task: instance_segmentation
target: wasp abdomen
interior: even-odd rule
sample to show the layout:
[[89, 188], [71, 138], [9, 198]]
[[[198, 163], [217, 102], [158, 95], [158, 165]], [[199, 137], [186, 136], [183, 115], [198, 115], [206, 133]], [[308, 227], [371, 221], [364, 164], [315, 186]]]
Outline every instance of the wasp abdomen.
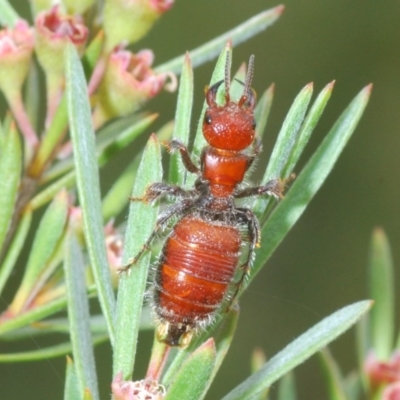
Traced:
[[157, 313], [167, 330], [160, 339], [170, 345], [179, 341], [182, 334], [191, 331], [201, 325], [202, 321], [208, 321], [219, 307], [225, 296], [234, 275], [240, 252], [241, 239], [239, 230], [235, 227], [220, 223], [207, 221], [197, 217], [189, 216], [181, 220], [175, 227], [165, 243], [162, 256], [156, 277], [155, 301]]

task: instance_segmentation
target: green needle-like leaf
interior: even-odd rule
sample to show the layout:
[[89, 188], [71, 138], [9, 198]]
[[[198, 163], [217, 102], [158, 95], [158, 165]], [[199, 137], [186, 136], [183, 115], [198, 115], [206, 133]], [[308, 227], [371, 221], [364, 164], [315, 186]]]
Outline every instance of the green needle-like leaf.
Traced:
[[321, 91], [304, 120], [299, 132], [296, 144], [293, 148], [292, 151], [284, 168], [282, 176], [286, 178], [291, 174], [309, 140], [312, 133], [319, 120], [332, 93], [334, 82], [331, 82]]
[[370, 295], [375, 303], [370, 315], [372, 347], [376, 356], [381, 360], [387, 360], [393, 351], [395, 311], [394, 275], [393, 268], [393, 264], [390, 247], [387, 237], [382, 229], [375, 229], [372, 239], [369, 266], [369, 287]]
[[[41, 320], [45, 318], [58, 312], [66, 309], [66, 297], [62, 296], [52, 301], [36, 306], [32, 309], [27, 310], [22, 314], [17, 316], [11, 315], [9, 319], [3, 318], [0, 324], [0, 335], [6, 334], [10, 332], [27, 326], [28, 325]], [[95, 286], [88, 287], [88, 296], [93, 297], [97, 292]], [[145, 322], [146, 326], [148, 324]]]
[[86, 388], [89, 388], [95, 400], [99, 398], [98, 387], [90, 326], [90, 318], [89, 305], [86, 290], [85, 269], [83, 257], [76, 238], [71, 230], [69, 231], [66, 239], [64, 269], [67, 290], [68, 308], [68, 315], [70, 326], [70, 334], [73, 351], [74, 363], [81, 394], [83, 394]]
[[84, 224], [84, 231], [91, 264], [98, 291], [99, 298], [103, 313], [107, 322], [111, 343], [114, 344], [114, 333], [115, 301], [111, 280], [106, 251], [102, 217], [100, 189], [95, 143], [95, 138], [91, 118], [91, 113], [87, 91], [87, 87], [81, 63], [75, 47], [71, 44], [67, 47], [66, 56], [66, 69], [67, 97], [70, 131], [73, 146], [77, 185]]
[[131, 184], [135, 179], [137, 172], [140, 160], [139, 156], [136, 156], [132, 162], [128, 166], [118, 178], [109, 191], [104, 197], [103, 202], [102, 211], [104, 221], [108, 221], [118, 215], [123, 209], [129, 201], [129, 197], [131, 193]]
[[[132, 374], [136, 352], [137, 340], [139, 330], [148, 270], [150, 254], [146, 253], [141, 258], [137, 264], [133, 265], [129, 271], [121, 274], [118, 293], [116, 328], [116, 340], [114, 350], [113, 376], [122, 371], [125, 379], [129, 378]], [[158, 207], [139, 201], [135, 201], [131, 203], [124, 244], [125, 244], [123, 261], [125, 265], [138, 253], [152, 232], [158, 212]], [[162, 173], [160, 146], [155, 135], [151, 135], [142, 157], [132, 193], [132, 197], [141, 198], [149, 184], [161, 181]]]
[[279, 381], [277, 400], [297, 400], [296, 386], [295, 379], [294, 375], [292, 371], [290, 371], [282, 377]]
[[223, 400], [241, 400], [250, 399], [258, 393], [273, 383], [339, 336], [352, 326], [372, 305], [371, 301], [362, 301], [345, 307], [326, 318], [310, 329], [303, 334], [281, 351], [262, 367], [262, 369], [252, 375], [223, 398]]
[[[0, 354], [0, 363], [7, 363], [24, 362], [31, 361], [46, 360], [70, 354], [73, 350], [72, 346], [70, 341], [56, 345], [47, 347], [42, 347], [36, 350], [20, 352], [16, 353]], [[104, 335], [98, 335], [93, 337], [93, 346], [102, 343], [108, 340], [108, 335], [102, 334]]]
[[345, 392], [344, 385], [343, 387], [344, 381], [341, 372], [337, 363], [328, 348], [325, 348], [319, 353], [322, 364], [325, 377], [327, 384], [329, 396], [329, 400], [346, 400], [347, 398]]
[[17, 130], [14, 124], [5, 136], [4, 144], [0, 149], [0, 177], [1, 181], [0, 200], [0, 255], [11, 220], [16, 202], [18, 190], [20, 182], [22, 163], [22, 157], [20, 141]]
[[274, 178], [280, 177], [285, 164], [296, 142], [297, 137], [313, 93], [313, 85], [308, 83], [300, 92], [295, 99], [283, 123], [269, 161], [263, 180], [264, 183]]
[[40, 144], [34, 160], [30, 166], [30, 175], [35, 177], [40, 176], [55, 148], [60, 142], [66, 130], [68, 121], [67, 108], [67, 101], [64, 94], [49, 127], [42, 136]]
[[216, 351], [214, 365], [213, 369], [207, 390], [211, 384], [215, 377], [229, 349], [233, 339], [237, 324], [239, 316], [239, 307], [236, 306], [231, 308], [229, 312], [225, 315], [222, 321], [216, 326], [215, 331], [211, 333], [211, 337], [215, 340]]
[[[206, 62], [211, 60], [220, 54], [221, 48], [230, 40], [234, 46], [244, 42], [272, 25], [280, 16], [284, 10], [284, 6], [281, 5], [274, 8], [261, 12], [235, 28], [206, 43], [203, 45], [189, 52], [192, 62], [194, 68]], [[157, 67], [155, 72], [162, 72], [171, 71], [179, 74], [184, 57], [185, 56], [179, 56]]]
[[12, 28], [15, 24], [20, 18], [19, 16], [9, 3], [7, 0], [0, 0], [0, 25], [6, 26]]
[[278, 205], [262, 228], [262, 233], [261, 238], [262, 244], [260, 248], [257, 252], [257, 257], [253, 267], [250, 272], [250, 278], [247, 283], [252, 280], [301, 215], [315, 194], [319, 189], [332, 169], [335, 163], [352, 134], [368, 102], [371, 86], [367, 86], [354, 99], [336, 122], [328, 134], [295, 181], [283, 200]]
[[75, 400], [82, 398], [82, 395], [79, 386], [76, 370], [73, 362], [71, 358], [67, 356], [67, 360], [66, 377], [64, 391], [64, 400]]
[[[175, 118], [175, 122], [173, 134], [173, 138], [179, 140], [186, 145], [189, 143], [189, 138], [192, 106], [193, 102], [193, 72], [189, 55], [188, 53], [184, 60], [180, 82]], [[184, 180], [185, 175], [183, 172], [185, 169], [180, 154], [179, 153], [171, 156], [169, 180], [172, 184], [182, 185]]]
[[25, 242], [26, 237], [31, 223], [32, 217], [32, 213], [28, 207], [23, 213], [17, 229], [12, 241], [9, 247], [3, 262], [0, 268], [0, 293], [2, 293], [4, 287], [9, 277], [12, 272], [18, 257]]
[[275, 86], [271, 85], [262, 95], [259, 99], [257, 103], [256, 107], [254, 111], [254, 117], [257, 123], [256, 130], [256, 136], [261, 138], [264, 134], [272, 104], [273, 100]]
[[33, 299], [46, 281], [50, 273], [47, 269], [56, 253], [64, 234], [68, 217], [68, 197], [66, 191], [61, 191], [47, 209], [43, 217], [37, 230], [22, 282], [12, 303], [9, 308], [12, 314], [19, 314]]
[[212, 374], [214, 368], [216, 352], [214, 340], [211, 338], [202, 345], [189, 356], [186, 361], [182, 364], [180, 369], [175, 376], [173, 381], [169, 387], [164, 400], [187, 399], [200, 399], [204, 398], [207, 389], [209, 385]]
[[[313, 90], [313, 85], [308, 83], [300, 92], [295, 99], [287, 115], [286, 116], [279, 133], [262, 180], [265, 183], [272, 179], [287, 178], [283, 176], [283, 171], [285, 166], [288, 161], [290, 155], [294, 148], [298, 138], [299, 131], [312, 96]], [[255, 200], [253, 210], [260, 216], [272, 199], [264, 197], [260, 197]]]

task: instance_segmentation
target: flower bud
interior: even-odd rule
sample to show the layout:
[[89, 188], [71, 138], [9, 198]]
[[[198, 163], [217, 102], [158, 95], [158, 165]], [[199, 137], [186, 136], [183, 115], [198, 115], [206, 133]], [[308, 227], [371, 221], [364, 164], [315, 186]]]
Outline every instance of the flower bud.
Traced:
[[106, 39], [106, 51], [109, 52], [116, 46], [122, 43], [132, 43], [136, 42], [146, 35], [157, 19], [173, 5], [174, 0], [106, 0], [103, 15], [103, 23]]
[[64, 52], [68, 42], [72, 42], [77, 47], [78, 51], [82, 52], [88, 36], [88, 30], [79, 17], [68, 16], [61, 13], [58, 4], [47, 11], [42, 12], [37, 16], [35, 25], [37, 34], [36, 51], [39, 62], [47, 75], [64, 75], [64, 64], [63, 60]]
[[[136, 54], [123, 49], [116, 49], [110, 56], [104, 76], [96, 98], [96, 104], [94, 118], [96, 126], [99, 126], [109, 119], [114, 117], [126, 115], [135, 111], [145, 102], [158, 94], [164, 86], [166, 90], [175, 90], [176, 86], [176, 77], [171, 73], [165, 73], [157, 74], [150, 68], [152, 64], [154, 56], [152, 50], [143, 50]], [[167, 86], [166, 82], [169, 77], [171, 81]]]
[[155, 380], [147, 379], [142, 380], [133, 382], [134, 381], [123, 381], [122, 371], [116, 375], [116, 376], [113, 380], [111, 387], [114, 400], [125, 400], [144, 399], [161, 400], [165, 398], [166, 394], [166, 389]]
[[392, 383], [400, 380], [400, 352], [396, 350], [392, 355], [388, 361], [382, 361], [377, 358], [374, 353], [370, 353], [367, 358], [364, 365], [364, 369], [373, 387], [374, 386], [378, 386], [384, 384]]
[[386, 387], [382, 394], [381, 400], [399, 400], [400, 398], [400, 381], [398, 381], [396, 382], [391, 384]]
[[33, 31], [24, 20], [20, 20], [15, 24], [14, 28], [7, 28], [0, 31], [0, 89], [3, 91], [9, 102], [15, 93], [19, 93], [23, 83], [28, 73], [29, 68], [34, 45], [34, 40]]

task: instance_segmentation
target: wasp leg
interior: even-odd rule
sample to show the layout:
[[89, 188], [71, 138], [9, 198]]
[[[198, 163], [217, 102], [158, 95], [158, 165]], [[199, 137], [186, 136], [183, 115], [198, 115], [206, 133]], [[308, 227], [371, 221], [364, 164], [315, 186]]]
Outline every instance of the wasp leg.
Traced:
[[190, 199], [185, 199], [180, 202], [167, 208], [166, 210], [159, 215], [157, 219], [155, 228], [139, 252], [125, 265], [118, 268], [118, 273], [124, 272], [129, 270], [133, 266], [138, 263], [141, 257], [146, 251], [150, 249], [150, 245], [155, 238], [157, 234], [160, 229], [164, 229], [167, 223], [172, 217], [176, 216], [180, 217], [186, 214], [190, 210], [194, 203], [194, 201]]
[[186, 190], [176, 185], [171, 185], [161, 182], [151, 184], [147, 187], [143, 197], [130, 197], [130, 201], [142, 201], [148, 203], [153, 203], [157, 200], [167, 196], [186, 198], [191, 197], [195, 194], [195, 190]]
[[251, 187], [247, 188], [237, 191], [234, 195], [235, 198], [241, 198], [253, 196], [257, 196], [266, 194], [274, 197], [279, 199], [283, 198], [283, 193], [286, 181], [279, 179], [273, 179], [269, 181], [264, 185], [255, 187]]
[[182, 161], [185, 167], [189, 172], [199, 175], [201, 172], [200, 170], [195, 164], [192, 160], [188, 150], [186, 146], [180, 141], [176, 139], [172, 139], [169, 143], [166, 144], [167, 150], [171, 153], [178, 149], [181, 155]]
[[260, 246], [260, 235], [261, 229], [258, 220], [255, 215], [250, 209], [244, 208], [238, 208], [234, 211], [237, 212], [239, 220], [244, 223], [247, 224], [247, 228], [249, 236], [248, 240], [249, 242], [249, 250], [245, 261], [239, 268], [241, 271], [241, 275], [238, 281], [233, 284], [236, 288], [232, 296], [228, 300], [228, 309], [230, 308], [233, 302], [237, 296], [248, 273], [255, 255], [255, 249]]

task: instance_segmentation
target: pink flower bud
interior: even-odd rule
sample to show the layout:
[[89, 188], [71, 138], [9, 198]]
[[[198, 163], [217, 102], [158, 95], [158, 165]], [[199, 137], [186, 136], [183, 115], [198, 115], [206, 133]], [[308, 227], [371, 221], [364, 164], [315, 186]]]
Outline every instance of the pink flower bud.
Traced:
[[7, 98], [11, 98], [13, 93], [19, 92], [26, 77], [28, 72], [34, 45], [34, 40], [33, 31], [24, 20], [19, 20], [12, 29], [7, 28], [0, 31], [0, 87], [4, 92]]
[[400, 400], [400, 381], [397, 382], [389, 385], [385, 388], [385, 389], [382, 394], [382, 400]]
[[392, 354], [391, 358], [387, 361], [379, 361], [375, 355], [372, 351], [368, 356], [364, 366], [365, 371], [371, 382], [373, 386], [378, 386], [382, 384], [386, 384], [398, 381], [400, 381], [400, 352], [397, 351]]
[[[110, 118], [118, 116], [126, 115], [135, 111], [145, 102], [158, 94], [163, 87], [167, 90], [171, 91], [176, 89], [176, 77], [171, 73], [166, 73], [156, 74], [151, 68], [154, 56], [152, 50], [143, 50], [136, 54], [123, 49], [116, 49], [110, 56], [103, 80], [99, 89], [95, 111], [95, 117], [96, 125], [99, 126], [99, 121], [103, 123]], [[170, 82], [166, 84], [168, 77]]]
[[138, 399], [161, 400], [165, 398], [166, 392], [164, 387], [154, 380], [147, 379], [135, 382], [131, 381], [123, 381], [122, 371], [116, 375], [111, 385], [112, 389], [113, 397], [116, 400], [134, 400]]
[[68, 43], [71, 42], [75, 45], [79, 52], [82, 53], [88, 36], [88, 30], [79, 17], [74, 17], [62, 14], [58, 4], [47, 11], [42, 12], [37, 16], [35, 25], [37, 35], [36, 48], [36, 53], [39, 61], [46, 75], [47, 95], [47, 107], [46, 126], [49, 126], [51, 120], [58, 106], [64, 84], [64, 51]]
[[106, 51], [109, 52], [116, 46], [122, 43], [132, 43], [136, 42], [146, 35], [157, 19], [173, 5], [174, 0], [106, 0], [103, 15], [103, 23], [106, 39]]
[[78, 51], [82, 52], [88, 37], [88, 29], [83, 23], [79, 17], [74, 17], [62, 14], [57, 4], [48, 11], [42, 12], [37, 16], [35, 24], [37, 36], [36, 50], [39, 61], [41, 65], [47, 74], [54, 74], [59, 75], [64, 73], [64, 61], [63, 63], [64, 50], [68, 42], [72, 42], [77, 47]]

